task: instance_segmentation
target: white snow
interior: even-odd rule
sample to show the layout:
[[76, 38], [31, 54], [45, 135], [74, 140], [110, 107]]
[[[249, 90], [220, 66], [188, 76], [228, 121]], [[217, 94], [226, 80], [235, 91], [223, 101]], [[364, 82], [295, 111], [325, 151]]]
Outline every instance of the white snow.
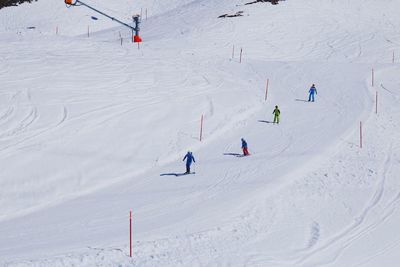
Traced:
[[[133, 14], [148, 12], [148, 18], [142, 20], [141, 35], [144, 41], [139, 47], [131, 43], [129, 30], [83, 7], [66, 8], [64, 1], [40, 0], [35, 3], [0, 9], [0, 266], [397, 266], [400, 259], [399, 209], [400, 197], [400, 142], [398, 135], [400, 128], [400, 61], [399, 2], [393, 0], [371, 1], [286, 0], [275, 6], [268, 3], [245, 5], [243, 0], [171, 0], [105, 1], [91, 0], [86, 2], [128, 23]], [[193, 151], [196, 161], [194, 175], [176, 176], [171, 174], [184, 172], [183, 157], [188, 150]], [[133, 258], [129, 257], [129, 210], [133, 211]], [[241, 153], [240, 137], [247, 139], [251, 156], [240, 158], [230, 154]], [[307, 103], [307, 92], [312, 83], [316, 84], [318, 94], [314, 103]], [[270, 123], [275, 104], [282, 112], [280, 125]], [[243, 11], [244, 17], [218, 19], [218, 15]], [[203, 141], [199, 141], [200, 119], [204, 115]], [[363, 148], [359, 144], [359, 122], [363, 125]], [[268, 100], [264, 101], [267, 78], [269, 82]], [[377, 115], [375, 103], [376, 91], [379, 98]], [[243, 49], [242, 63], [238, 62], [240, 49]], [[374, 86], [370, 79], [374, 68]]]

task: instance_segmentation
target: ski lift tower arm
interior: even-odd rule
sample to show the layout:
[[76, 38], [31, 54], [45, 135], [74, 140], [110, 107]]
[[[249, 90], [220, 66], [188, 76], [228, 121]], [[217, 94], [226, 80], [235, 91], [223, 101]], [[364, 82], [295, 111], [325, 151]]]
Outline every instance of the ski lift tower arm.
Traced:
[[90, 6], [79, 0], [64, 0], [67, 5], [72, 6], [84, 6], [104, 16], [109, 18], [114, 21], [131, 29], [131, 30], [136, 32], [137, 30], [136, 28], [119, 20], [114, 17], [112, 17]]

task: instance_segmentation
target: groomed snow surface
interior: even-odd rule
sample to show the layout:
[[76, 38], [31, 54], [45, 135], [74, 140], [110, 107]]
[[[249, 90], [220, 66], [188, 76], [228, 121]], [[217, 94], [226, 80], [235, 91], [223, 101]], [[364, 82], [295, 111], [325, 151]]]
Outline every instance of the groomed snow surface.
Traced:
[[[400, 139], [400, 16], [400, 2], [392, 0], [286, 0], [274, 6], [268, 3], [245, 5], [243, 0], [172, 0], [108, 1], [90, 0], [86, 2], [125, 21], [130, 21], [131, 15], [142, 12], [142, 45], [130, 44], [130, 31], [84, 7], [66, 8], [63, 1], [40, 0], [36, 3], [0, 9], [0, 266], [357, 266], [398, 266], [400, 261]], [[184, 171], [183, 157], [188, 150], [193, 151], [196, 161], [193, 175], [174, 176]], [[133, 258], [129, 257], [129, 210], [133, 210]], [[239, 157], [242, 136], [248, 141], [251, 157]], [[314, 103], [306, 102], [311, 83], [316, 83], [318, 94]], [[282, 110], [280, 125], [271, 123], [275, 104]], [[243, 17], [218, 19], [218, 15], [243, 11]], [[199, 141], [200, 119], [204, 115], [203, 141]], [[360, 149], [360, 122], [362, 122], [363, 145]], [[268, 78], [268, 97], [265, 102], [265, 91]], [[378, 111], [376, 115], [376, 94], [378, 94]], [[371, 69], [375, 72], [372, 86]], [[243, 53], [239, 63], [240, 48]]]

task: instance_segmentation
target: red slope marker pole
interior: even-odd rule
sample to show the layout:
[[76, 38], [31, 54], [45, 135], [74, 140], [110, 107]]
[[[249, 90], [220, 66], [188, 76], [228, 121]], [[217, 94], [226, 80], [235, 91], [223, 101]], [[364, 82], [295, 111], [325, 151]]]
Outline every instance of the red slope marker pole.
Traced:
[[129, 235], [130, 243], [130, 257], [132, 257], [132, 210], [130, 210], [130, 237]]
[[360, 120], [360, 148], [362, 148], [362, 142], [363, 144], [362, 140], [363, 136], [362, 129], [362, 123]]
[[202, 140], [202, 136], [203, 128], [203, 123], [204, 115], [202, 115], [201, 118], [200, 133], [200, 139], [199, 137], [201, 143]]
[[269, 79], [267, 79], [266, 84], [265, 100], [266, 102], [267, 100], [268, 93], [269, 83]]

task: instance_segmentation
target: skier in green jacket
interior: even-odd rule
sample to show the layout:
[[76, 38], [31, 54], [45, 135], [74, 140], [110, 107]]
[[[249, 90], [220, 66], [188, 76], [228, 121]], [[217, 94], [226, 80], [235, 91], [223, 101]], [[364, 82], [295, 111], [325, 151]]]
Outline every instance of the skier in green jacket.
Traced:
[[279, 124], [280, 111], [278, 107], [279, 106], [275, 106], [275, 108], [272, 114], [274, 114], [274, 119], [273, 123], [277, 123]]

